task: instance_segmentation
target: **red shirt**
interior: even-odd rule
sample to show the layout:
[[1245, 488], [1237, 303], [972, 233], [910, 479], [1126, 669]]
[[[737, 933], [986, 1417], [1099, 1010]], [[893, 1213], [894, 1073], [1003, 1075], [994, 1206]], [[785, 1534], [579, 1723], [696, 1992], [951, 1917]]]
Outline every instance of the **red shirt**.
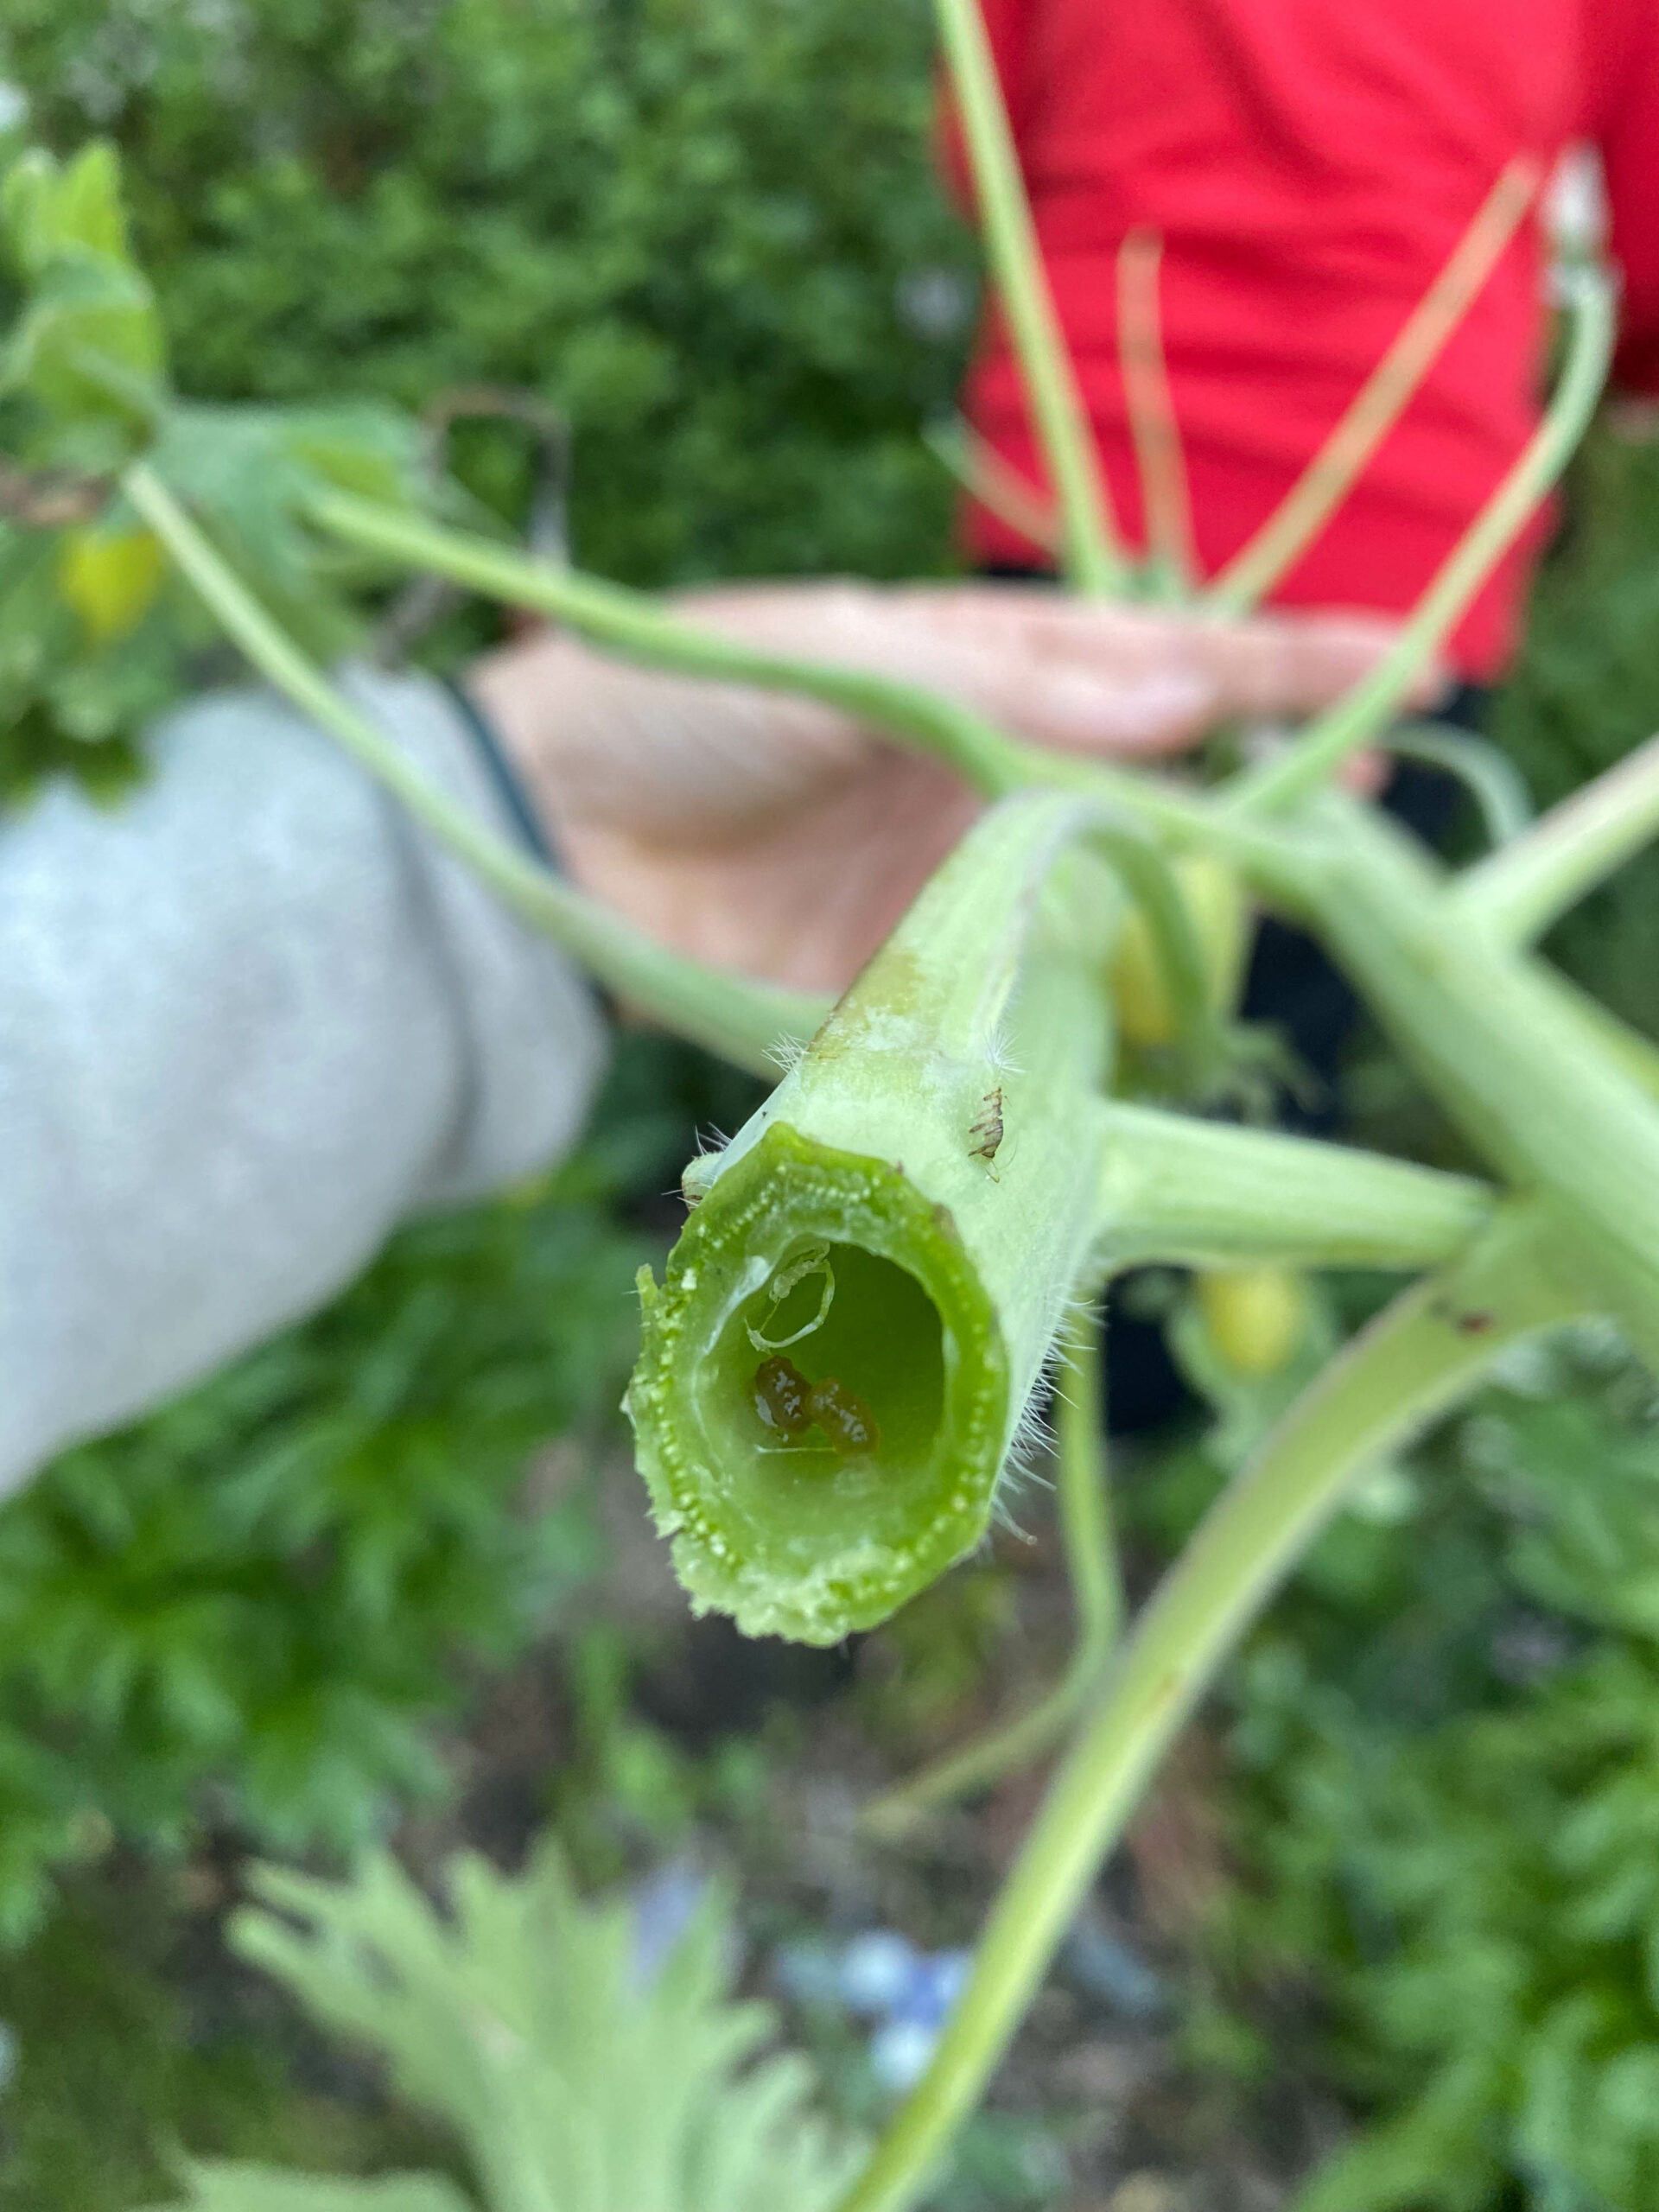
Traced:
[[[1312, 455], [1431, 281], [1507, 162], [1524, 152], [1551, 166], [1567, 143], [1590, 140], [1601, 149], [1624, 288], [1620, 376], [1627, 385], [1659, 391], [1659, 0], [984, 0], [1049, 272], [1125, 535], [1138, 537], [1140, 504], [1116, 362], [1116, 254], [1127, 231], [1148, 226], [1163, 234], [1162, 316], [1173, 399], [1183, 435], [1201, 564], [1211, 574], [1253, 533]], [[1546, 320], [1539, 225], [1527, 221], [1347, 502], [1274, 594], [1278, 601], [1402, 610], [1411, 605], [1536, 422]], [[990, 317], [967, 391], [969, 419], [1029, 480], [1044, 480], [1000, 321]], [[1465, 673], [1488, 677], [1513, 641], [1529, 553], [1521, 546], [1487, 587], [1454, 641]], [[1039, 556], [1015, 531], [976, 507], [969, 512], [969, 545], [981, 559], [1031, 562]]]

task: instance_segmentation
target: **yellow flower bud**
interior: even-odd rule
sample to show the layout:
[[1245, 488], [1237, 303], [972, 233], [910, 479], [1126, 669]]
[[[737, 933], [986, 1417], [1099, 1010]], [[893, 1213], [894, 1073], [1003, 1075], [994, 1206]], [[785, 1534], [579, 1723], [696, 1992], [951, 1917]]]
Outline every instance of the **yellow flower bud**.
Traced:
[[1308, 1316], [1306, 1290], [1300, 1274], [1283, 1268], [1265, 1265], [1199, 1271], [1194, 1282], [1198, 1309], [1215, 1353], [1235, 1374], [1249, 1380], [1263, 1380], [1281, 1371], [1296, 1354], [1306, 1335]]
[[92, 643], [101, 645], [118, 641], [135, 631], [153, 603], [165, 574], [165, 553], [155, 536], [146, 529], [110, 532], [90, 527], [71, 532], [61, 549], [57, 580], [63, 596], [79, 614]]

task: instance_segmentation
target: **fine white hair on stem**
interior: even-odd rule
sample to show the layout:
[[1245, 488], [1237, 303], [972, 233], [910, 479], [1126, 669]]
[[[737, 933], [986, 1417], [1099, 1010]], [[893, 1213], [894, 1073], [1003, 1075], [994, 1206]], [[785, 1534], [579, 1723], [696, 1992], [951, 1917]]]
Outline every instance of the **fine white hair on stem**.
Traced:
[[986, 1047], [987, 1064], [993, 1072], [1000, 1076], [1018, 1077], [1026, 1071], [1014, 1060], [1011, 1044], [1005, 1020], [999, 1020], [988, 1039]]
[[700, 1127], [695, 1133], [696, 1154], [683, 1173], [677, 1194], [690, 1206], [698, 1203], [712, 1183], [716, 1171], [714, 1165], [729, 1146], [732, 1140], [716, 1127], [711, 1125], [706, 1132]]
[[1013, 1505], [1035, 1487], [1052, 1488], [1052, 1479], [1043, 1470], [1046, 1464], [1052, 1464], [1057, 1439], [1046, 1409], [1055, 1390], [1063, 1357], [1058, 1338], [1046, 1356], [1037, 1378], [1021, 1409], [998, 1479], [993, 1499], [992, 1521], [1027, 1541], [1031, 1541], [1013, 1518]]
[[766, 1047], [766, 1057], [776, 1065], [784, 1077], [791, 1075], [799, 1065], [807, 1049], [807, 1039], [793, 1033], [782, 1033]]

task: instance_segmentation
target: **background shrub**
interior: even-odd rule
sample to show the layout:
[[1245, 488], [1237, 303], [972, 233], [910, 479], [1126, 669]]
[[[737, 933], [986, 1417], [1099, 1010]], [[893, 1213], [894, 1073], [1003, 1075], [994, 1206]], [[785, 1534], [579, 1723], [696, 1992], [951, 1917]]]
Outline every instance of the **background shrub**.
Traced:
[[[917, 440], [918, 425], [950, 402], [972, 296], [968, 244], [931, 182], [927, 139], [929, 14], [912, 0], [416, 0], [396, 7], [357, 0], [11, 0], [0, 34], [0, 73], [24, 88], [34, 128], [60, 149], [108, 134], [124, 155], [139, 252], [162, 296], [178, 384], [188, 395], [230, 398], [372, 395], [416, 408], [448, 386], [485, 379], [528, 387], [567, 411], [577, 430], [574, 532], [584, 563], [634, 582], [844, 568], [887, 575], [934, 569], [945, 556], [949, 487]], [[512, 433], [478, 432], [463, 460], [480, 489], [523, 505], [522, 452]]]

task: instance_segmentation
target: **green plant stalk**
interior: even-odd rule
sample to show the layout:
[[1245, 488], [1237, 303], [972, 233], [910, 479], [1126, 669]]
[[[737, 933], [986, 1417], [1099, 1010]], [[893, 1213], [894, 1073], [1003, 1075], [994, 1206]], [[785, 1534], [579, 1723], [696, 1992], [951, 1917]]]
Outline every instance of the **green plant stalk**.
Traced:
[[1099, 1323], [1093, 1320], [1070, 1332], [1057, 1383], [1057, 1489], [1060, 1526], [1077, 1621], [1073, 1653], [1059, 1681], [1027, 1711], [938, 1761], [865, 1808], [863, 1821], [871, 1832], [886, 1839], [901, 1836], [931, 1808], [983, 1790], [1005, 1774], [1034, 1760], [1059, 1740], [1103, 1675], [1120, 1632], [1124, 1602], [1112, 1522], [1102, 1386]]
[[976, 0], [937, 0], [938, 18], [973, 174], [988, 260], [1007, 322], [1058, 504], [1068, 579], [1089, 596], [1122, 595], [1128, 583], [1127, 568], [1117, 545], [1104, 479], [1046, 275], [992, 54]]
[[829, 1012], [829, 1001], [724, 973], [670, 951], [519, 851], [442, 791], [346, 698], [283, 632], [150, 467], [138, 462], [126, 471], [122, 487], [228, 635], [264, 677], [334, 739], [512, 908], [639, 1010], [736, 1064], [765, 1075], [775, 1074], [779, 1042], [810, 1037]]
[[973, 499], [1048, 553], [1058, 557], [1061, 546], [1056, 519], [1049, 502], [960, 416], [925, 433], [924, 442], [944, 467]]
[[1659, 836], [1659, 737], [1654, 737], [1576, 792], [1459, 880], [1457, 899], [1468, 919], [1507, 944], [1534, 943], [1568, 910]]
[[1071, 791], [1112, 803], [1122, 814], [1175, 839], [1211, 847], [1270, 876], [1281, 849], [1271, 835], [1173, 780], [1014, 741], [971, 709], [925, 690], [864, 671], [762, 652], [665, 615], [647, 594], [534, 560], [486, 538], [451, 530], [403, 510], [346, 493], [327, 492], [307, 500], [308, 518], [340, 541], [561, 622], [596, 645], [629, 659], [707, 680], [739, 682], [821, 700], [951, 768], [988, 799], [1033, 786]]
[[1121, 241], [1116, 264], [1118, 363], [1140, 492], [1146, 555], [1140, 581], [1143, 596], [1164, 605], [1190, 605], [1199, 572], [1193, 537], [1189, 484], [1180, 431], [1169, 384], [1163, 340], [1160, 286], [1162, 239], [1156, 232], [1134, 229]]
[[1469, 925], [1445, 879], [1404, 836], [1352, 802], [1332, 793], [1324, 810], [1333, 835], [1313, 917], [1322, 938], [1408, 1060], [1471, 1141], [1510, 1184], [1548, 1196], [1563, 1243], [1586, 1270], [1580, 1285], [1587, 1304], [1604, 1303], [1618, 1315], [1650, 1362], [1659, 1360], [1659, 1109], [1622, 1054], [1599, 1042], [1594, 1026], [1539, 966]]
[[1537, 163], [1519, 158], [1506, 168], [1428, 289], [1320, 448], [1262, 527], [1223, 569], [1204, 596], [1206, 603], [1226, 613], [1244, 613], [1257, 606], [1324, 528], [1404, 409], [1497, 265], [1538, 188]]
[[[696, 1604], [731, 1611], [744, 1630], [827, 1643], [883, 1618], [981, 1539], [1027, 1403], [1090, 1255], [1090, 1207], [1113, 1041], [1103, 970], [1122, 906], [1110, 874], [1069, 847], [1091, 810], [1059, 794], [1009, 799], [984, 816], [937, 874], [772, 1096], [695, 1185], [699, 1201], [658, 1288], [644, 1278], [645, 1345], [626, 1401], [660, 1529], [674, 1537], [676, 1567]], [[841, 1461], [811, 1436], [783, 1451], [756, 1414], [754, 1378], [762, 1344], [775, 1343], [768, 1289], [803, 1252], [822, 1244], [834, 1270], [834, 1304], [826, 1316], [790, 1310], [791, 1357], [813, 1384], [830, 1374], [869, 1408], [881, 1435], [874, 1452]]]
[[1208, 971], [1192, 912], [1163, 850], [1138, 830], [1102, 823], [1090, 841], [1113, 867], [1144, 918], [1173, 1019], [1175, 1039], [1185, 1058], [1192, 1090], [1201, 1093], [1211, 1071], [1226, 1060], [1226, 1033], [1211, 1001]]
[[1378, 743], [1395, 757], [1422, 761], [1458, 778], [1477, 808], [1489, 842], [1496, 849], [1523, 836], [1536, 814], [1526, 783], [1507, 754], [1489, 741], [1449, 725], [1427, 721], [1397, 724], [1382, 734]]
[[948, 762], [973, 788], [995, 799], [1032, 781], [1033, 749], [1020, 747], [971, 709], [918, 687], [855, 667], [799, 660], [722, 639], [664, 613], [648, 594], [534, 560], [484, 538], [448, 529], [416, 515], [346, 493], [325, 492], [307, 501], [307, 514], [321, 528], [346, 542], [513, 605], [550, 615], [598, 645], [647, 664], [702, 678], [740, 683], [817, 700], [899, 737]]
[[1569, 1319], [1580, 1309], [1574, 1288], [1558, 1281], [1549, 1262], [1553, 1224], [1522, 1205], [1506, 1210], [1450, 1268], [1406, 1291], [1332, 1363], [1215, 1505], [1140, 1618], [1096, 1712], [1079, 1734], [990, 1913], [969, 1983], [922, 2081], [906, 2101], [836, 2212], [905, 2212], [925, 2189], [952, 2135], [979, 2100], [1044, 1977], [1055, 1949], [1156, 1766], [1236, 1643], [1327, 1520], [1353, 1477], [1458, 1402], [1510, 1344]]
[[1066, 1332], [1062, 1363], [1056, 1379], [1058, 1487], [1061, 1531], [1077, 1616], [1081, 1650], [1075, 1671], [1087, 1678], [1089, 1655], [1102, 1667], [1122, 1631], [1126, 1604], [1112, 1511], [1103, 1368], [1103, 1313], [1093, 1299]]
[[1115, 1101], [1109, 1102], [1096, 1200], [1100, 1237], [1115, 1271], [1147, 1263], [1217, 1268], [1240, 1264], [1412, 1269], [1447, 1261], [1485, 1223], [1496, 1201], [1489, 1185], [1362, 1150]]
[[1592, 1050], [1605, 1052], [1647, 1096], [1659, 1104], [1659, 1047], [1554, 969], [1538, 962], [1532, 970], [1553, 997], [1560, 1011], [1576, 1026]]
[[1408, 696], [1416, 677], [1455, 624], [1560, 474], [1593, 413], [1611, 359], [1615, 328], [1613, 291], [1605, 274], [1587, 268], [1573, 270], [1567, 300], [1571, 321], [1566, 365], [1545, 416], [1522, 454], [1441, 568], [1389, 652], [1372, 672], [1276, 758], [1236, 779], [1230, 788], [1232, 804], [1257, 817], [1284, 809], [1326, 782], [1348, 758], [1374, 737]]

